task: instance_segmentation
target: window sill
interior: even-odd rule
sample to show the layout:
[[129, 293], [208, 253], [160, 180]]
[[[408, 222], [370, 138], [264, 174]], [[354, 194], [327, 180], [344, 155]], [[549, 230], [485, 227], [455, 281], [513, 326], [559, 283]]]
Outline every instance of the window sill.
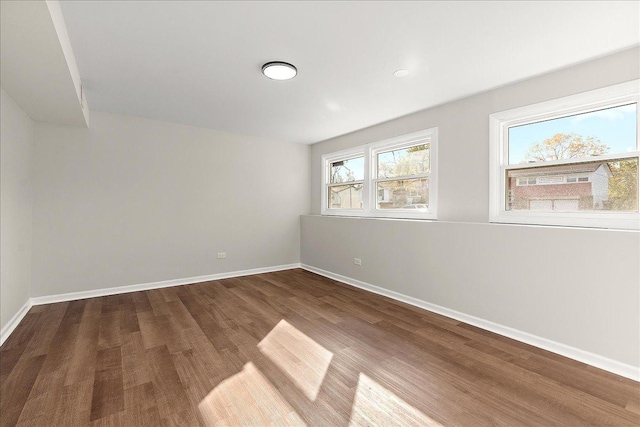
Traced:
[[414, 221], [437, 221], [436, 215], [431, 215], [427, 216], [414, 214], [413, 216], [387, 216], [371, 214], [362, 214], [340, 213], [324, 213], [315, 216], [329, 217], [346, 218], [363, 219], [386, 220]]
[[497, 221], [483, 222], [461, 221], [451, 221], [432, 219], [399, 218], [361, 216], [334, 215], [314, 214], [305, 214], [301, 216], [327, 218], [364, 220], [383, 221], [395, 221], [413, 223], [420, 222], [434, 224], [459, 224], [483, 226], [510, 227], [520, 227], [546, 229], [581, 230], [587, 230], [595, 232], [604, 232], [631, 233], [640, 235], [640, 229], [626, 228], [611, 228], [591, 226], [549, 224], [544, 224], [517, 222]]
[[630, 230], [640, 230], [640, 214], [636, 213], [582, 213], [578, 214], [564, 213], [548, 213], [514, 212], [504, 212], [490, 217], [490, 223], [512, 224], [540, 226], [552, 226], [576, 228]]

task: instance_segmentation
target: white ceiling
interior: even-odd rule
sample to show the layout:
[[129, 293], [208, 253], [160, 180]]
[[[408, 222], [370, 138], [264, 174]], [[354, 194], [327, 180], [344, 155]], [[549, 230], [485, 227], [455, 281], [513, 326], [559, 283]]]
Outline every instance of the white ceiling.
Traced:
[[[304, 143], [313, 143], [469, 95], [640, 44], [640, 2], [336, 2], [277, 2], [67, 1], [61, 5], [91, 109]], [[269, 80], [260, 73], [262, 63], [280, 59], [297, 65], [298, 76], [287, 82]], [[402, 79], [393, 76], [394, 70], [405, 68], [411, 73]]]
[[58, 4], [54, 2], [34, 1], [4, 1], [0, 1], [0, 78], [2, 87], [19, 106], [34, 120], [86, 127], [88, 111], [80, 98], [80, 78], [64, 25], [64, 20]]

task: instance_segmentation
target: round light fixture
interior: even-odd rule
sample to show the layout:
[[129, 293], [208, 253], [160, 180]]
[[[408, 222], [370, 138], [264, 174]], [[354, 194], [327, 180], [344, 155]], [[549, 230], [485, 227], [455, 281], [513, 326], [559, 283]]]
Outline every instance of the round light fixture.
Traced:
[[291, 79], [295, 77], [297, 73], [296, 67], [291, 64], [285, 62], [277, 61], [272, 61], [274, 62], [269, 62], [263, 65], [262, 70], [263, 74], [267, 77], [271, 79], [278, 80], [287, 80]]
[[409, 71], [405, 69], [400, 69], [398, 70], [397, 70], [393, 73], [395, 77], [404, 77], [408, 75], [409, 73]]

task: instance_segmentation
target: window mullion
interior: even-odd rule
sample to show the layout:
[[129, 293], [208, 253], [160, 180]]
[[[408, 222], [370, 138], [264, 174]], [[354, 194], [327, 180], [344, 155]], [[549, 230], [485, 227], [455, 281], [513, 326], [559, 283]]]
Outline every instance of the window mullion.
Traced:
[[380, 182], [397, 181], [408, 180], [412, 180], [424, 178], [428, 178], [430, 174], [428, 173], [424, 173], [426, 174], [410, 175], [402, 176], [387, 178], [376, 178], [372, 180], [376, 183]]
[[545, 162], [525, 163], [520, 163], [507, 165], [503, 165], [505, 170], [542, 168], [550, 166], [556, 166], [577, 164], [601, 162], [616, 160], [624, 160], [626, 159], [640, 157], [640, 151], [632, 151], [623, 153], [611, 154], [599, 156], [586, 157], [549, 161]]
[[[431, 199], [434, 209], [436, 205], [436, 188], [435, 176], [432, 184], [423, 189], [415, 185], [408, 187], [406, 195], [400, 193], [393, 195], [394, 204], [385, 209], [378, 209], [377, 182], [404, 181], [427, 179], [436, 174], [435, 165], [435, 158], [437, 151], [437, 128], [415, 133], [365, 145], [341, 152], [328, 154], [323, 157], [326, 178], [323, 188], [324, 206], [330, 206], [333, 202], [334, 208], [329, 207], [323, 210], [324, 214], [334, 215], [343, 213], [347, 215], [382, 216], [406, 218], [435, 218], [435, 209], [428, 211], [421, 211], [397, 208], [403, 203], [416, 204], [428, 203]], [[378, 155], [386, 152], [406, 149], [420, 144], [428, 145], [431, 169], [428, 173], [401, 176], [397, 177], [377, 179]], [[337, 183], [330, 183], [332, 168], [331, 164], [360, 157], [364, 157], [364, 179], [360, 180]], [[362, 206], [360, 213], [355, 213], [353, 209], [348, 210], [342, 207], [351, 205], [340, 200], [332, 201], [331, 188], [362, 184], [360, 199]], [[408, 156], [408, 151], [400, 154], [400, 156]], [[396, 191], [392, 187], [386, 191]], [[432, 189], [435, 195], [430, 198]], [[413, 158], [413, 153], [407, 160]]]
[[364, 182], [364, 180], [359, 180], [355, 181], [348, 181], [340, 183], [336, 183], [328, 184], [326, 185], [330, 188], [332, 187], [343, 186], [354, 185], [359, 184], [363, 184]]

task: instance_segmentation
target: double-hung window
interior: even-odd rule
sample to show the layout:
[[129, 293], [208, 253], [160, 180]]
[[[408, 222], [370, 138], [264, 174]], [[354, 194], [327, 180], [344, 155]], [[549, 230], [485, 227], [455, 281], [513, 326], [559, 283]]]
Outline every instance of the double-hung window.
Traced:
[[322, 194], [322, 215], [334, 215], [436, 219], [437, 187], [436, 163], [437, 143], [437, 128], [426, 130], [333, 153], [326, 154], [322, 158], [323, 183]]
[[360, 151], [348, 154], [339, 156], [330, 160], [327, 165], [328, 169], [327, 198], [326, 203], [329, 208], [343, 211], [358, 212], [363, 209], [363, 188], [365, 171], [364, 157]]
[[490, 220], [494, 222], [631, 229], [640, 229], [638, 164], [640, 159], [640, 145], [638, 137], [638, 109], [640, 80], [630, 82], [543, 103], [492, 114], [490, 118], [491, 167]]

